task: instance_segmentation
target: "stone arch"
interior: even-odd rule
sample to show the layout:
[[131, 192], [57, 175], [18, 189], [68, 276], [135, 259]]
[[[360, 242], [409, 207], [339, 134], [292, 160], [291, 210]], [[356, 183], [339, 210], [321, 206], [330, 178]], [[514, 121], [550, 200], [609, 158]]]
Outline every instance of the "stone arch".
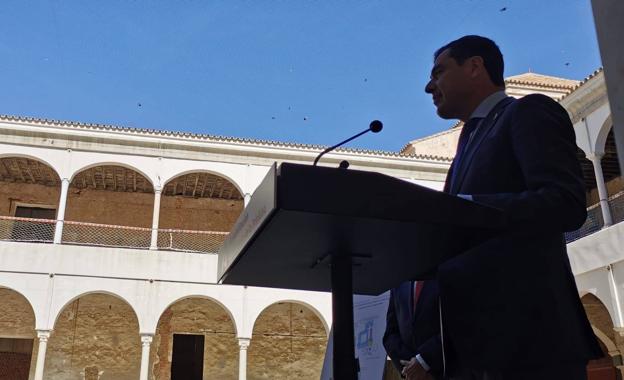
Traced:
[[152, 180], [136, 167], [118, 162], [100, 161], [83, 167], [72, 175], [68, 193], [62, 239], [63, 243], [105, 246], [113, 246], [131, 248], [149, 248], [151, 239], [151, 230], [155, 197]]
[[152, 178], [146, 173], [142, 170], [132, 165], [123, 162], [117, 161], [101, 161], [99, 162], [95, 162], [81, 167], [77, 169], [72, 172], [69, 179], [71, 183], [79, 173], [80, 173], [93, 168], [103, 166], [118, 166], [134, 171], [138, 173], [147, 180], [152, 187], [153, 190], [154, 184]]
[[604, 337], [608, 338], [612, 343], [616, 341], [613, 318], [605, 304], [600, 298], [591, 292], [587, 292], [580, 298], [588, 318], [594, 330], [598, 330], [602, 333], [599, 338]]
[[597, 296], [590, 292], [586, 292], [581, 298], [582, 303], [591, 325], [594, 334], [599, 341], [602, 349], [607, 357], [589, 361], [587, 368], [589, 379], [595, 378], [616, 379], [616, 367], [622, 364], [622, 356], [616, 345], [616, 334], [611, 316], [606, 306]]
[[59, 181], [61, 177], [58, 170], [54, 166], [51, 162], [47, 160], [37, 156], [27, 154], [19, 153], [0, 153], [0, 159], [4, 158], [8, 158], [12, 157], [29, 159], [35, 161], [37, 161], [49, 167], [56, 175], [59, 179]]
[[227, 177], [213, 171], [196, 169], [182, 172], [166, 181], [163, 186], [160, 200], [159, 229], [176, 230], [159, 232], [158, 246], [165, 249], [214, 253], [218, 251], [226, 236], [225, 233], [230, 231], [244, 208], [243, 194], [237, 184]]
[[94, 294], [100, 294], [110, 296], [119, 300], [126, 304], [130, 307], [137, 322], [139, 325], [140, 321], [139, 316], [137, 312], [137, 308], [127, 298], [112, 291], [99, 289], [95, 289], [86, 291], [74, 296], [67, 300], [61, 303], [61, 305], [57, 307], [52, 309], [50, 313], [50, 319], [55, 322], [51, 326], [55, 326], [62, 312], [70, 305], [77, 300], [86, 296]]
[[[0, 316], [0, 336], [5, 335], [26, 336], [35, 337], [35, 329], [37, 321], [37, 317], [32, 303], [25, 295], [14, 288], [0, 285], [0, 299], [4, 296], [11, 296], [11, 299], [2, 301], [3, 307], [3, 312]], [[13, 330], [11, 334], [3, 334], [3, 328], [2, 327], [4, 323], [13, 323], [10, 321], [24, 321], [24, 318], [18, 318], [11, 314], [20, 311], [16, 309], [19, 309], [8, 304], [16, 304], [22, 303], [22, 306], [27, 306], [27, 314], [29, 314], [26, 319], [28, 322], [28, 326], [22, 328], [14, 326], [11, 330]], [[29, 320], [32, 315], [32, 324]]]
[[305, 307], [314, 313], [321, 322], [325, 331], [328, 337], [330, 332], [330, 327], [327, 321], [323, 315], [316, 307], [309, 303], [301, 300], [289, 299], [282, 299], [274, 302], [266, 306], [260, 310], [251, 318], [252, 324], [252, 331], [255, 326], [257, 320], [262, 313], [272, 306], [276, 304], [283, 303], [291, 303], [300, 305]]
[[235, 180], [230, 176], [222, 172], [214, 170], [208, 169], [196, 168], [186, 170], [179, 172], [177, 172], [166, 178], [161, 179], [163, 184], [162, 187], [164, 191], [166, 185], [177, 178], [179, 178], [189, 174], [199, 173], [206, 174], [222, 178], [223, 179], [232, 185], [241, 196], [242, 197], [245, 193], [242, 189], [241, 185]]
[[100, 375], [105, 379], [131, 379], [138, 378], [140, 368], [141, 348], [139, 319], [132, 305], [119, 295], [105, 291], [90, 291], [81, 294], [64, 304], [54, 320], [53, 332], [49, 340], [44, 374], [44, 378], [71, 378], [98, 379]]
[[602, 342], [606, 348], [609, 354], [613, 354], [612, 356], [620, 353], [617, 347], [613, 341], [605, 334], [600, 330], [593, 325], [591, 325], [593, 331], [595, 336], [599, 339], [598, 340]]
[[[31, 155], [11, 153], [13, 154], [0, 154], [0, 215], [10, 217], [14, 216], [39, 219], [56, 220], [61, 190], [61, 181], [58, 170], [47, 161]], [[10, 240], [41, 241], [53, 241], [54, 227], [53, 222], [29, 225], [13, 220], [13, 228], [5, 233], [10, 234]]]
[[36, 316], [33, 305], [25, 295], [13, 288], [1, 286], [0, 289], [0, 302], [3, 306], [3, 310], [0, 314], [0, 341], [3, 348], [0, 353], [0, 360], [5, 375], [10, 374], [18, 378], [28, 378], [34, 374], [33, 370], [35, 365], [37, 348], [36, 341]]
[[612, 116], [610, 113], [601, 125], [596, 136], [596, 140], [593, 143], [593, 148], [596, 153], [604, 154], [605, 150], [605, 147], [608, 135], [612, 128], [613, 123], [612, 120]]
[[174, 354], [174, 335], [194, 335], [199, 337], [204, 344], [202, 368], [205, 376], [210, 373], [209, 378], [215, 378], [227, 380], [236, 380], [238, 373], [238, 344], [236, 339], [237, 331], [236, 323], [230, 310], [221, 302], [211, 297], [203, 295], [181, 297], [170, 303], [163, 311], [158, 319], [150, 353], [149, 378], [156, 380], [170, 380], [172, 361]]
[[229, 317], [233, 324], [234, 328], [234, 332], [238, 335], [238, 327], [236, 319], [234, 315], [230, 309], [222, 302], [216, 298], [209, 296], [201, 294], [189, 294], [177, 298], [168, 303], [165, 307], [159, 310], [158, 317], [157, 321], [160, 321], [167, 309], [168, 309], [175, 304], [186, 299], [204, 299], [216, 304], [222, 308], [226, 313]]
[[326, 328], [318, 312], [312, 307], [302, 301], [280, 301], [272, 304], [264, 309], [255, 320], [248, 353], [248, 379], [278, 378], [318, 379], [321, 373], [327, 340]]

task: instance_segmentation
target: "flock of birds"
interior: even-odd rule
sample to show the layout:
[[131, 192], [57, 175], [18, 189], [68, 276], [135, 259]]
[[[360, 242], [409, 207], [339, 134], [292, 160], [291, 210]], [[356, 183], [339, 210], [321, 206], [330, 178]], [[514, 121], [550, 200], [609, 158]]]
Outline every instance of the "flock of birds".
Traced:
[[[507, 7], [503, 7], [499, 9], [499, 12], [505, 12], [509, 9]], [[310, 119], [306, 116], [304, 116], [303, 119], [303, 121], [307, 121]], [[565, 62], [564, 65], [566, 66], [570, 66], [570, 62]], [[142, 105], [139, 101], [137, 104], [137, 107], [142, 107]], [[276, 120], [277, 118], [276, 116], [272, 116], [271, 118], [272, 120]], [[363, 79], [364, 82], [368, 82], [368, 79], [366, 78]], [[288, 108], [289, 112], [291, 109], [290, 105]], [[292, 72], [293, 70], [291, 67], [290, 71]]]

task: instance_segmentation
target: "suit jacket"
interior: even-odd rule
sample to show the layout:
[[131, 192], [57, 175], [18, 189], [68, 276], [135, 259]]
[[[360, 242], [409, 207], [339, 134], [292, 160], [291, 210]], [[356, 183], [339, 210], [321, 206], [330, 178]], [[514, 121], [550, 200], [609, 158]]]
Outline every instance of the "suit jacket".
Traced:
[[530, 95], [517, 100], [507, 98], [498, 103], [478, 128], [458, 167], [451, 166], [448, 179], [456, 175], [452, 188], [447, 178], [446, 191], [455, 194], [471, 194], [474, 201], [504, 210], [509, 226], [507, 232], [491, 239], [487, 236], [470, 236], [465, 239], [485, 242], [442, 264], [437, 273], [442, 305], [445, 343], [451, 368], [500, 369], [538, 366], [569, 361], [582, 362], [602, 355], [580, 301], [566, 251], [563, 233], [580, 227], [587, 216], [584, 184], [576, 153], [575, 135], [568, 114], [558, 103], [543, 95]]
[[413, 282], [408, 281], [391, 290], [391, 295], [388, 309], [386, 329], [383, 339], [383, 343], [386, 350], [396, 368], [401, 370], [403, 366], [398, 362], [402, 360], [409, 360], [417, 354], [421, 354], [426, 363], [430, 366], [434, 374], [442, 372], [442, 348], [440, 338], [439, 308], [438, 306], [439, 294], [436, 280], [426, 280], [414, 310], [413, 305]]

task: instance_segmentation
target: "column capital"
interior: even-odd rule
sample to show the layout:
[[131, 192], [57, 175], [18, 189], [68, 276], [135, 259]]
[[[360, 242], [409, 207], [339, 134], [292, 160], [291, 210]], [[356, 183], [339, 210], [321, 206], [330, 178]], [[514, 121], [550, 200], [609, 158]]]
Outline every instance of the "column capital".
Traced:
[[62, 183], [66, 183], [68, 184], [70, 183], [70, 179], [68, 178], [62, 178], [61, 181]]
[[51, 334], [51, 330], [36, 330], [38, 339], [41, 341], [47, 342]]
[[156, 195], [160, 195], [161, 194], [163, 189], [162, 188], [161, 186], [155, 186], [154, 188], [154, 192]]
[[152, 343], [154, 334], [141, 334], [141, 341], [144, 346], [146, 345], [150, 345]]
[[250, 338], [238, 338], [238, 343], [241, 350], [247, 350], [250, 344]]

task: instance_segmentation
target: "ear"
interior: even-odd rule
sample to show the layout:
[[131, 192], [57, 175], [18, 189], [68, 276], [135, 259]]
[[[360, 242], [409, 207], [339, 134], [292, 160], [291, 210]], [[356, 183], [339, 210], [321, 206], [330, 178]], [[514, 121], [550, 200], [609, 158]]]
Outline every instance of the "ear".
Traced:
[[480, 56], [473, 56], [468, 59], [468, 66], [470, 70], [470, 73], [472, 78], [476, 78], [481, 75], [485, 72], [484, 61], [482, 57]]

